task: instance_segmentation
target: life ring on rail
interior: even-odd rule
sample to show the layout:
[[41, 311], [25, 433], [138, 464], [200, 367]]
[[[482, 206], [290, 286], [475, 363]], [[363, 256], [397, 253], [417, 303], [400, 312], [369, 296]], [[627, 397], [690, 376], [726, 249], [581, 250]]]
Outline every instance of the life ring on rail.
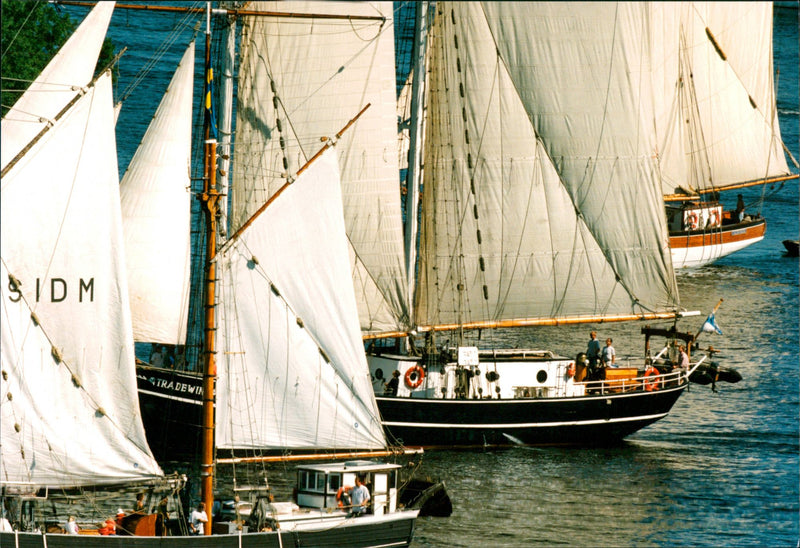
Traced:
[[709, 225], [711, 228], [720, 226], [719, 218], [718, 216], [718, 212], [716, 208], [710, 210], [710, 214]]
[[698, 228], [698, 215], [694, 212], [689, 212], [685, 217], [684, 221], [686, 228], [690, 230], [694, 230]]
[[420, 365], [415, 365], [406, 371], [404, 378], [406, 384], [409, 388], [414, 389], [420, 386], [424, 380], [425, 374], [424, 370]]
[[658, 382], [657, 377], [659, 376], [659, 372], [655, 367], [649, 366], [646, 371], [644, 375], [644, 386], [646, 391], [653, 391], [658, 390]]
[[576, 371], [576, 366], [574, 362], [571, 362], [568, 367], [567, 372], [567, 376], [572, 379], [575, 375]]
[[349, 493], [352, 488], [349, 486], [343, 486], [338, 489], [336, 496], [336, 499], [338, 507], [342, 508], [346, 506], [350, 507], [350, 497]]

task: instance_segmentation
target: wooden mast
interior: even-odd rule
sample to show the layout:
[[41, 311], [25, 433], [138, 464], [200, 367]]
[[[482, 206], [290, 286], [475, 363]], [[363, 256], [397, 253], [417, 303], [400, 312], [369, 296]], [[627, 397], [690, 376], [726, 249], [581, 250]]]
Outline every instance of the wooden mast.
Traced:
[[204, 324], [204, 361], [203, 394], [201, 472], [201, 499], [205, 504], [208, 520], [204, 529], [205, 535], [210, 535], [212, 530], [212, 514], [214, 494], [215, 400], [216, 361], [215, 356], [215, 308], [216, 254], [217, 208], [219, 197], [216, 187], [216, 175], [215, 162], [217, 141], [211, 134], [211, 121], [210, 96], [213, 77], [210, 60], [211, 40], [210, 31], [210, 3], [207, 3], [207, 21], [205, 51], [206, 77], [204, 99], [205, 116], [204, 123], [204, 164], [203, 191], [199, 197], [206, 223], [206, 258]]

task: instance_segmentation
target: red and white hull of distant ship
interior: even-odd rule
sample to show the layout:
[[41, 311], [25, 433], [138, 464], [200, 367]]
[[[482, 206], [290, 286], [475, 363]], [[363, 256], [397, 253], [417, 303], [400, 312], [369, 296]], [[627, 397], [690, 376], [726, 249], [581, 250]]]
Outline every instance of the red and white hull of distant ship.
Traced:
[[674, 268], [678, 269], [701, 266], [710, 263], [762, 240], [766, 230], [766, 221], [762, 217], [749, 221], [730, 225], [726, 225], [706, 231], [690, 231], [670, 232], [669, 240]]

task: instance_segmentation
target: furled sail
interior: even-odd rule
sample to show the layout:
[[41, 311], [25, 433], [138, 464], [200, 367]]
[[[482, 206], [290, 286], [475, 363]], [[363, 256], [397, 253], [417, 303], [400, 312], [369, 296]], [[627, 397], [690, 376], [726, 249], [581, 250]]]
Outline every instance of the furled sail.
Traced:
[[51, 122], [65, 106], [79, 94], [81, 89], [88, 85], [91, 80], [114, 7], [115, 2], [98, 2], [98, 3], [37, 78], [6, 114], [2, 121], [0, 157], [3, 170], [36, 135]]
[[415, 314], [418, 325], [478, 325], [492, 322], [589, 316], [600, 317], [663, 312], [677, 309], [678, 292], [668, 247], [662, 199], [653, 152], [655, 143], [647, 45], [638, 39], [647, 11], [645, 4], [488, 2], [438, 3], [430, 44], [427, 118], [419, 277]]
[[[303, 165], [319, 146], [319, 135], [332, 135], [367, 104], [371, 105], [337, 145], [341, 160], [344, 207], [352, 263], [353, 281], [358, 301], [361, 325], [365, 332], [406, 328], [408, 319], [397, 152], [392, 2], [252, 2], [249, 9], [285, 13], [285, 16], [245, 17], [242, 32], [234, 161], [231, 227], [235, 230], [284, 183], [288, 175]], [[322, 17], [304, 17], [316, 13]]]
[[654, 61], [655, 77], [656, 119], [659, 136], [658, 151], [665, 195], [708, 189], [720, 190], [739, 183], [790, 174], [784, 155], [776, 107], [772, 57], [772, 2], [670, 2], [652, 4], [652, 52], [659, 57]]
[[193, 41], [186, 51], [172, 80], [120, 184], [134, 340], [170, 344], [183, 344], [185, 340], [189, 297], [190, 261], [191, 183], [189, 174], [191, 150], [192, 100], [195, 47]]
[[360, 332], [347, 249], [336, 150], [328, 149], [235, 238], [218, 253], [218, 357], [216, 446], [225, 449], [312, 449], [383, 448], [385, 443], [373, 393]]
[[[133, 344], [124, 257], [110, 71], [104, 73], [71, 108], [2, 178], [1, 216], [3, 221], [0, 233], [3, 267], [2, 398], [2, 479], [55, 486], [116, 483], [162, 475], [146, 443], [138, 408]], [[9, 284], [9, 273], [19, 281], [16, 292]]]

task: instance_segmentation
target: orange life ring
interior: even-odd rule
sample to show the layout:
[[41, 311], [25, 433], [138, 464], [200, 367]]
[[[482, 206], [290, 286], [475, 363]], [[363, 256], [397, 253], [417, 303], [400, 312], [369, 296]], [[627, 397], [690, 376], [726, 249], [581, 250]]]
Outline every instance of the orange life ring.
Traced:
[[348, 493], [353, 487], [343, 485], [337, 492], [336, 497], [338, 507], [342, 508], [345, 506], [344, 502], [347, 502], [347, 506], [350, 506], [349, 500], [343, 502], [343, 498], [349, 497]]
[[644, 386], [646, 391], [653, 391], [658, 390], [658, 382], [657, 377], [660, 375], [657, 369], [649, 365], [644, 375]]
[[576, 371], [576, 367], [574, 362], [571, 362], [567, 370], [567, 374], [569, 378], [573, 378], [575, 375]]
[[698, 225], [698, 215], [694, 212], [689, 212], [685, 218], [685, 224], [688, 229], [692, 230], [697, 229]]
[[717, 209], [716, 208], [710, 210], [710, 227], [717, 227], [720, 225], [719, 220]]
[[414, 389], [420, 386], [424, 380], [425, 374], [424, 370], [420, 365], [416, 365], [407, 370], [404, 377], [406, 385], [410, 388]]

